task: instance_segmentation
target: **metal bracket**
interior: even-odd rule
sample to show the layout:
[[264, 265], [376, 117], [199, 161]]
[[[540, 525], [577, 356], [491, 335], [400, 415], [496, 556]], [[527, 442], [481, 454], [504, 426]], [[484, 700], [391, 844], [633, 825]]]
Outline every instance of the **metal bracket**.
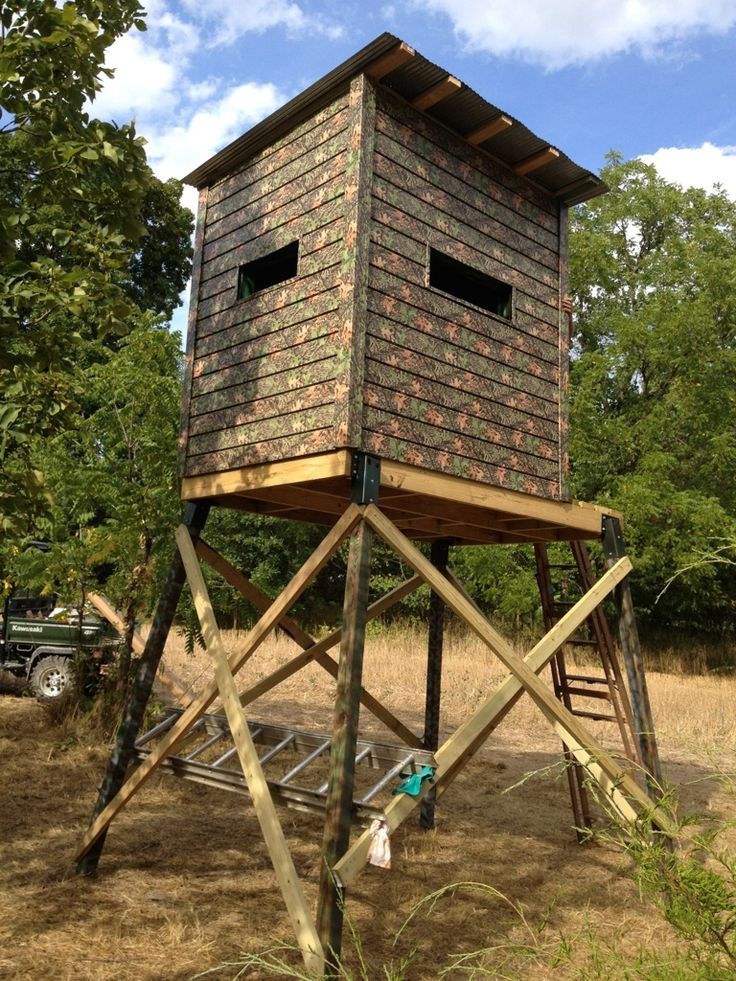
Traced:
[[351, 502], [359, 504], [365, 504], [374, 503], [378, 500], [380, 480], [380, 458], [355, 450], [352, 454], [351, 471]]
[[616, 560], [623, 557], [626, 553], [626, 547], [619, 518], [611, 515], [604, 515], [602, 519], [602, 530], [601, 537], [604, 553], [607, 559], [612, 560]]

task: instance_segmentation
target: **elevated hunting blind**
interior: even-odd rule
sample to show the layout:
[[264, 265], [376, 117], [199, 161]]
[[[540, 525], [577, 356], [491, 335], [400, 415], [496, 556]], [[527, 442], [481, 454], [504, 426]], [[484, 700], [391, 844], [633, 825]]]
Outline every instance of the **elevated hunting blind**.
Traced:
[[[378, 820], [393, 832], [419, 804], [431, 826], [435, 795], [443, 792], [525, 691], [564, 741], [576, 826], [591, 822], [582, 773], [591, 775], [627, 821], [653, 806], [640, 782], [595, 741], [579, 719], [616, 721], [628, 759], [657, 776], [657, 755], [632, 609], [618, 515], [569, 498], [567, 486], [567, 208], [607, 190], [600, 180], [404, 43], [386, 33], [187, 176], [200, 189], [181, 437], [182, 497], [191, 507], [176, 537], [179, 544], [93, 820], [79, 854], [81, 872], [94, 870], [112, 817], [158, 767], [251, 796], [306, 963], [317, 969], [341, 947], [342, 892], [367, 862], [371, 831], [350, 840], [352, 821]], [[447, 565], [452, 544], [524, 542], [534, 546], [547, 636], [522, 660], [468, 599]], [[416, 734], [361, 685], [365, 623], [424, 583], [432, 586], [424, 732]], [[272, 602], [200, 537], [212, 505], [328, 525], [324, 541], [277, 599]], [[137, 731], [185, 578], [191, 587], [216, 678], [202, 694], [143, 737]], [[449, 607], [506, 665], [511, 675], [439, 746], [443, 607]], [[318, 735], [245, 720], [244, 707], [313, 660], [338, 679], [332, 730]], [[318, 643], [287, 612], [344, 540], [351, 541], [342, 627]], [[325, 827], [317, 918], [307, 908], [272, 802], [323, 811]], [[226, 658], [198, 561], [203, 558], [264, 612], [239, 655]], [[277, 624], [303, 648], [291, 663], [242, 693], [233, 677]], [[370, 547], [377, 532], [417, 575], [368, 608]], [[570, 541], [580, 592], [569, 604], [561, 599], [546, 544]], [[573, 643], [588, 645], [601, 661], [598, 676], [572, 674], [562, 648]], [[361, 702], [402, 745], [394, 747], [359, 739], [358, 719]], [[628, 693], [600, 603], [615, 590]], [[608, 571], [597, 581], [583, 541], [603, 537]], [[434, 776], [415, 796], [389, 793], [401, 774]], [[300, 756], [277, 777], [263, 772], [286, 748]], [[356, 794], [356, 768], [383, 769], [366, 790]], [[327, 779], [308, 780], [314, 761], [328, 762]], [[552, 690], [537, 675], [551, 662]], [[219, 695], [225, 715], [206, 714]], [[430, 542], [429, 560], [411, 540]], [[126, 779], [127, 765], [137, 756], [139, 768]], [[340, 643], [339, 664], [325, 653]]]

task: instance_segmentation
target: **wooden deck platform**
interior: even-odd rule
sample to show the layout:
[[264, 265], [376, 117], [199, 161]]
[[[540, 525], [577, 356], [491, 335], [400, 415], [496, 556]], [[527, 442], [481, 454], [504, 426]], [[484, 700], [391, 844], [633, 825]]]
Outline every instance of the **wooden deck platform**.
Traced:
[[[594, 539], [600, 536], [603, 516], [618, 514], [612, 510], [579, 501], [555, 501], [382, 459], [379, 496], [381, 510], [411, 539], [422, 541], [448, 539], [457, 544], [524, 543]], [[331, 526], [346, 509], [351, 499], [351, 453], [346, 449], [305, 458], [253, 466], [210, 475], [186, 478], [182, 481], [182, 498], [187, 501], [207, 500], [229, 508]]]

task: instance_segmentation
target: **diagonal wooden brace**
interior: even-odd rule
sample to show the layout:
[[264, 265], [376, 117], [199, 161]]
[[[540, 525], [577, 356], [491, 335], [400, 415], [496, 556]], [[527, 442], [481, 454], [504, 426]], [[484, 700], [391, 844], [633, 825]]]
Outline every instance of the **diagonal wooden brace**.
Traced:
[[[319, 546], [246, 637], [242, 650], [233, 656], [229, 662], [232, 673], [236, 674], [252, 654], [265, 639], [329, 560], [362, 517], [362, 507], [351, 505], [333, 527]], [[154, 750], [127, 779], [116, 795], [91, 824], [82, 839], [77, 855], [77, 861], [81, 860], [93, 846], [98, 837], [104, 833], [115, 816], [150, 778], [164, 758], [173, 752], [218, 695], [217, 684], [213, 681], [192, 701], [169, 731], [164, 735]]]
[[[333, 678], [337, 679], [339, 664], [325, 652], [341, 642], [342, 630], [338, 629], [318, 642], [290, 617], [285, 615], [278, 625], [305, 651], [241, 694], [241, 704], [247, 705], [291, 676], [313, 661], [321, 665]], [[198, 555], [221, 575], [260, 611], [267, 609], [273, 601], [209, 545], [200, 539], [195, 546]], [[408, 728], [376, 698], [365, 689], [361, 688], [360, 700], [363, 705], [407, 745], [420, 749], [424, 747], [422, 740]], [[367, 620], [373, 619], [418, 589], [424, 583], [420, 576], [414, 576], [368, 607]]]
[[[493, 693], [448, 739], [435, 753], [438, 766], [435, 775], [435, 785], [440, 793], [444, 791], [493, 732], [524, 693], [524, 687], [514, 675], [509, 675]], [[536, 675], [541, 672], [560, 648], [589, 615], [629, 572], [632, 566], [627, 558], [617, 563], [577, 602], [525, 657], [524, 662]], [[368, 832], [359, 837], [334, 870], [345, 886], [351, 885], [366, 862], [370, 836]], [[392, 832], [399, 827], [417, 805], [429, 785], [425, 784], [418, 799], [407, 795], [396, 795], [386, 807], [384, 814]]]
[[582, 723], [560, 702], [535, 673], [513, 650], [506, 640], [494, 630], [473, 604], [454, 587], [375, 505], [368, 505], [364, 519], [432, 588], [445, 602], [496, 655], [521, 684], [543, 714], [556, 730], [565, 744], [582, 764], [586, 755], [594, 768], [588, 767], [596, 779], [605, 775], [605, 781], [599, 781], [615, 807], [617, 802], [608, 792], [613, 787], [631, 801], [636, 811], [650, 815], [660, 830], [666, 831], [671, 823], [660, 809], [652, 807], [652, 803], [631, 774], [624, 770], [597, 742]]
[[206, 586], [188, 530], [183, 525], [178, 528], [176, 536], [207, 650], [213, 660], [216, 683], [252, 801], [305, 964], [308, 970], [321, 974], [324, 968], [324, 955], [320, 941], [288, 848], [248, 725], [216, 621]]

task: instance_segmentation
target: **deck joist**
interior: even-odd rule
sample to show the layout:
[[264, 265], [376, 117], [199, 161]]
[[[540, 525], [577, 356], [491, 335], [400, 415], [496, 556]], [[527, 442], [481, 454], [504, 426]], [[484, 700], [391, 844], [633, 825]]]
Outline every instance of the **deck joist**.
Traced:
[[[620, 517], [615, 511], [583, 502], [553, 500], [382, 459], [379, 496], [380, 508], [408, 538], [419, 541], [448, 539], [457, 544], [524, 543], [597, 539], [600, 535], [604, 515]], [[343, 514], [351, 501], [351, 453], [345, 450], [183, 479], [182, 498], [188, 501], [206, 500], [229, 508], [330, 526]]]

